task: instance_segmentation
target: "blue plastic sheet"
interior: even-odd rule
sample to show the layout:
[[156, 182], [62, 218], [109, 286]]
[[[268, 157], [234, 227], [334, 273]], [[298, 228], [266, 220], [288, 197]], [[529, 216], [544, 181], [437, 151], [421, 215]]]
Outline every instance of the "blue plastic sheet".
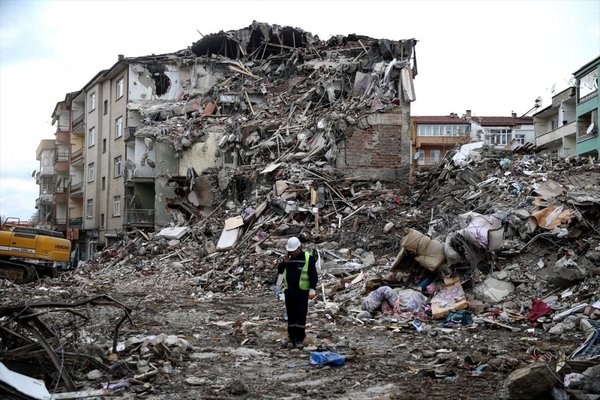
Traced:
[[310, 365], [320, 366], [319, 367], [328, 365], [331, 366], [341, 366], [345, 364], [345, 358], [339, 354], [332, 352], [312, 352], [310, 355]]

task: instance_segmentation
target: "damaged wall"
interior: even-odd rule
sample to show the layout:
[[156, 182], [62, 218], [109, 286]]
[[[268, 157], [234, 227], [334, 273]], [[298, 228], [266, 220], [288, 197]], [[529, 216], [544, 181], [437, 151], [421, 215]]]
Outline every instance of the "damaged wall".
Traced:
[[158, 227], [169, 225], [171, 213], [166, 206], [167, 199], [176, 197], [174, 187], [167, 184], [169, 178], [173, 176], [177, 171], [178, 161], [170, 143], [165, 143], [157, 142], [154, 147], [159, 164], [155, 170], [156, 175], [155, 186], [154, 206], [155, 212], [155, 226]]
[[[348, 171], [349, 179], [376, 179], [393, 181], [397, 180], [404, 181], [408, 180], [408, 168], [410, 153], [408, 137], [408, 123], [402, 123], [402, 112], [390, 112], [385, 114], [371, 114], [362, 121], [361, 125], [366, 127], [357, 130], [349, 137], [338, 145], [340, 149], [337, 160], [337, 167]], [[406, 115], [409, 115], [409, 111], [405, 110]]]
[[[205, 36], [190, 47], [176, 53], [125, 59], [130, 67], [128, 122], [135, 124], [129, 132], [137, 138], [127, 158], [134, 177], [160, 178], [157, 167], [164, 160], [147, 148], [148, 141], [170, 143], [177, 164], [172, 182], [181, 186], [182, 192], [175, 191], [186, 203], [186, 177], [191, 168], [200, 175], [213, 168], [243, 168], [249, 166], [257, 170], [268, 168], [272, 173], [280, 164], [297, 163], [309, 168], [338, 167], [340, 173], [351, 179], [406, 180], [410, 161], [409, 130], [410, 102], [415, 100], [412, 78], [416, 75], [415, 39], [395, 41], [356, 35], [336, 36], [325, 42], [300, 29], [254, 22], [247, 28]], [[155, 210], [164, 210], [169, 196], [159, 194], [165, 183], [156, 183]], [[193, 202], [179, 206], [193, 215], [199, 206]], [[161, 222], [168, 214], [155, 220]]]
[[219, 149], [219, 143], [223, 137], [224, 131], [224, 127], [215, 126], [210, 128], [207, 132], [204, 141], [195, 143], [186, 151], [182, 153], [178, 167], [179, 175], [184, 176], [189, 168], [194, 168], [199, 174], [203, 171], [207, 169], [221, 166], [222, 158], [220, 157], [221, 153]]

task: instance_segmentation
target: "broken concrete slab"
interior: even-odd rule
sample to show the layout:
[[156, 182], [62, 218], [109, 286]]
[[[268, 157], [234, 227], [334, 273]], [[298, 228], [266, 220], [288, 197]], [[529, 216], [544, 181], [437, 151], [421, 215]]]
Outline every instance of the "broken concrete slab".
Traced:
[[554, 370], [553, 366], [543, 363], [533, 363], [525, 367], [515, 370], [508, 376], [505, 382], [505, 386], [508, 390], [512, 398], [519, 399], [536, 399], [545, 394], [549, 393], [553, 386], [559, 382], [559, 378]]
[[180, 239], [191, 230], [190, 229], [189, 227], [168, 227], [160, 230], [157, 235], [160, 236], [164, 237], [168, 239]]
[[497, 303], [503, 300], [510, 294], [514, 292], [515, 288], [513, 284], [509, 282], [500, 280], [492, 277], [488, 277], [479, 285], [474, 288], [474, 293], [478, 295], [484, 301], [492, 303]]

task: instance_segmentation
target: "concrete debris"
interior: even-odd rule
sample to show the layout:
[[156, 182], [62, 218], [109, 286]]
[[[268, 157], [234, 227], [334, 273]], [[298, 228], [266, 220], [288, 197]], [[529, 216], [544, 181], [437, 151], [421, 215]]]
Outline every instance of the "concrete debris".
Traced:
[[548, 395], [551, 390], [559, 381], [555, 373], [552, 369], [552, 366], [544, 363], [533, 363], [523, 368], [513, 371], [508, 377], [505, 384], [509, 391], [511, 398], [520, 399], [535, 399], [540, 397], [538, 396]]
[[[569, 374], [581, 374], [597, 365], [600, 276], [600, 163], [578, 158], [558, 159], [471, 143], [449, 152], [434, 168], [418, 168], [395, 151], [395, 140], [408, 140], [409, 134], [398, 129], [403, 102], [414, 101], [415, 40], [378, 40], [356, 35], [336, 36], [325, 43], [301, 29], [256, 23], [244, 29], [207, 35], [174, 58], [200, 66], [177, 102], [139, 106], [144, 121], [135, 132], [166, 191], [170, 221], [155, 231], [135, 229], [72, 270], [25, 285], [0, 280], [0, 362], [30, 377], [44, 376], [56, 393], [96, 387], [97, 381], [120, 382], [130, 398], [224, 398], [241, 395], [251, 398], [362, 398], [366, 395], [426, 399], [434, 389], [442, 398], [494, 398], [504, 390], [509, 398], [547, 398], [555, 387], [568, 393], [588, 387], [578, 375], [562, 388], [558, 382]], [[283, 302], [273, 292], [278, 264], [290, 236], [299, 237], [305, 250], [319, 256], [320, 272], [317, 298], [310, 301], [305, 349], [281, 350], [281, 340], [287, 336]], [[329, 351], [345, 355], [344, 368], [309, 369], [308, 354]], [[165, 143], [174, 148], [182, 176], [166, 170], [151, 151]], [[372, 144], [385, 139], [385, 152]]]

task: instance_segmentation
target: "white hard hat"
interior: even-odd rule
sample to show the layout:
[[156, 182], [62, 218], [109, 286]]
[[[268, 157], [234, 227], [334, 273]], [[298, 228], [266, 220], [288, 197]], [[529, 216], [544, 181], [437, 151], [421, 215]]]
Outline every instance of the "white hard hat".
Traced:
[[299, 248], [301, 244], [299, 239], [296, 237], [290, 237], [287, 242], [286, 249], [288, 252], [292, 252]]

